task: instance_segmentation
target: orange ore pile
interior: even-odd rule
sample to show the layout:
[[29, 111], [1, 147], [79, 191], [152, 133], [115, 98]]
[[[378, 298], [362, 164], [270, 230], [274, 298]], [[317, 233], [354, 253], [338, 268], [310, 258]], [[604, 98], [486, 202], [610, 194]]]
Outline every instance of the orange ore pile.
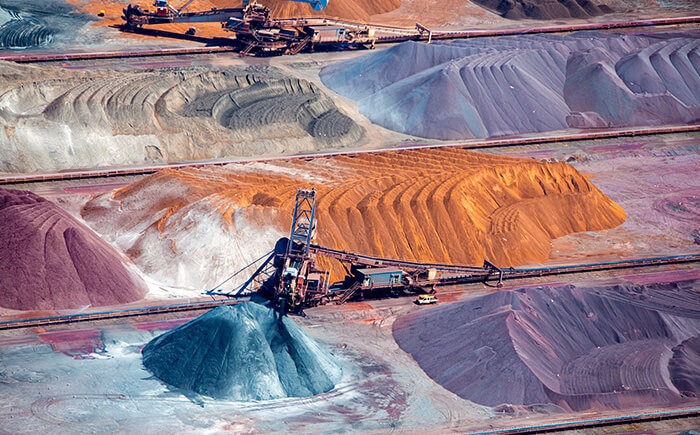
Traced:
[[[256, 2], [269, 8], [272, 17], [278, 18], [297, 17], [331, 17], [368, 22], [371, 15], [386, 13], [397, 8], [401, 5], [401, 0], [358, 0], [330, 1], [327, 7], [323, 10], [314, 10], [309, 4], [293, 2], [286, 0], [260, 0]], [[151, 1], [143, 1], [119, 2], [112, 0], [93, 1], [87, 2], [80, 0], [67, 0], [80, 11], [95, 16], [100, 12], [104, 10], [105, 16], [94, 23], [99, 26], [114, 26], [123, 24], [121, 17], [122, 11], [128, 3], [139, 4], [145, 9], [153, 9]], [[196, 26], [199, 36], [212, 37], [225, 37], [230, 36], [221, 30], [221, 22], [198, 22], [196, 23], [174, 23], [158, 25], [153, 27], [165, 31], [180, 33], [192, 26]], [[242, 7], [242, 1], [218, 0], [196, 0], [188, 4], [184, 12], [207, 11], [213, 8], [221, 9]], [[180, 3], [170, 2], [176, 7], [182, 7]]]
[[312, 9], [308, 4], [302, 3], [298, 3], [285, 0], [258, 0], [258, 3], [262, 4], [270, 8], [272, 17], [300, 17], [321, 16], [336, 17], [364, 21], [368, 21], [371, 15], [386, 13], [400, 7], [401, 0], [352, 0], [336, 1], [330, 0], [327, 7], [323, 10], [319, 11]]
[[[280, 236], [288, 233], [297, 187], [315, 188], [317, 192], [317, 243], [327, 247], [376, 256], [417, 261], [480, 265], [486, 258], [502, 267], [544, 261], [549, 257], [552, 239], [575, 232], [603, 230], [620, 225], [625, 219], [624, 211], [569, 165], [476, 153], [454, 148], [402, 151], [233, 165], [221, 168], [166, 170], [92, 201], [83, 208], [83, 215], [90, 225], [103, 234], [111, 234], [135, 244], [119, 246], [139, 264], [139, 257], [153, 248], [132, 242], [136, 239], [171, 245], [173, 251], [186, 242], [188, 225], [173, 220], [192, 219], [193, 213], [219, 216], [221, 225], [229, 226], [231, 237], [242, 233], [240, 215], [247, 215], [245, 232], [258, 231], [261, 235], [272, 226]], [[231, 256], [231, 252], [208, 252], [210, 256]]]

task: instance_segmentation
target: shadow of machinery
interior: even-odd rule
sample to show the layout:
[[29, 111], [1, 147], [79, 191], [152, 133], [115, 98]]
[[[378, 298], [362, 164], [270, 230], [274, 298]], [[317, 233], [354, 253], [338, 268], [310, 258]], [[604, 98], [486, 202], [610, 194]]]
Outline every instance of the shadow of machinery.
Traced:
[[133, 29], [120, 24], [109, 25], [109, 27], [128, 33], [133, 33], [147, 36], [168, 38], [201, 43], [208, 47], [229, 47], [236, 46], [236, 43], [233, 39], [221, 37], [206, 37], [198, 36], [195, 34], [189, 34], [185, 32], [181, 33], [149, 28], [143, 28]]

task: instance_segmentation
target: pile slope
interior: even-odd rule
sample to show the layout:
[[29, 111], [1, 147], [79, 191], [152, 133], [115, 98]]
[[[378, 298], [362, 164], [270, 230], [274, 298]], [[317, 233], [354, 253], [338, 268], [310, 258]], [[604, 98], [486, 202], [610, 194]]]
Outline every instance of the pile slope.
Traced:
[[145, 283], [134, 273], [127, 268], [119, 254], [82, 223], [57, 206], [34, 193], [0, 188], [0, 289], [0, 306], [17, 310], [46, 310], [122, 304], [142, 299], [145, 293]]
[[342, 372], [335, 360], [286, 315], [280, 318], [273, 309], [251, 302], [229, 306], [220, 306], [199, 317], [153, 339], [142, 350], [144, 366], [165, 383], [183, 389], [215, 398], [242, 401], [277, 399], [287, 397], [306, 397], [330, 391], [340, 379]]
[[194, 68], [124, 72], [104, 70], [81, 72], [7, 64], [7, 68], [0, 69], [0, 133], [0, 151], [5, 157], [0, 164], [0, 172], [52, 171], [70, 168], [208, 159], [220, 157], [279, 154], [340, 148], [358, 144], [365, 131], [337, 109], [333, 101], [312, 83], [287, 77], [273, 70], [254, 74], [247, 68], [213, 70]]
[[569, 35], [534, 35], [427, 43], [409, 42], [325, 67], [320, 78], [331, 89], [358, 102], [358, 109], [373, 122], [389, 129], [422, 137], [449, 140], [552, 131], [568, 128], [639, 126], [695, 122], [700, 119], [700, 72], [696, 66], [700, 55], [700, 40], [697, 33], [681, 34], [626, 35], [580, 32]]
[[520, 19], [531, 18], [545, 20], [559, 18], [571, 18], [584, 19], [613, 12], [609, 5], [589, 0], [509, 0], [505, 1], [499, 0], [473, 0], [478, 4], [488, 9], [496, 12], [504, 18], [513, 19]]
[[542, 287], [503, 291], [474, 299], [417, 312], [398, 318], [394, 324], [393, 334], [400, 347], [412, 356], [432, 379], [461, 397], [489, 406], [502, 404], [525, 405], [551, 403], [570, 410], [637, 407], [697, 400], [698, 393], [697, 372], [690, 374], [700, 363], [697, 341], [700, 336], [700, 299], [695, 282], [644, 286], [624, 285], [597, 288]]
[[228, 167], [162, 171], [133, 184], [91, 200], [81, 213], [90, 225], [127, 253], [142, 270], [162, 282], [207, 289], [271, 249], [278, 238], [288, 234], [297, 187], [317, 189], [317, 242], [323, 246], [377, 256], [417, 261], [480, 265], [486, 258], [502, 267], [542, 261], [549, 257], [552, 239], [575, 232], [604, 230], [624, 222], [625, 212], [570, 165], [488, 155], [450, 148], [325, 157], [227, 166]]
[[97, 35], [92, 35], [88, 39], [84, 33], [76, 30], [83, 30], [88, 23], [95, 19], [77, 12], [63, 1], [59, 0], [49, 0], [37, 2], [18, 0], [4, 0], [0, 6], [0, 52], [4, 49], [26, 49], [42, 47], [63, 46], [67, 43], [81, 43]]
[[260, 3], [270, 8], [272, 17], [296, 17], [327, 16], [362, 21], [369, 21], [370, 16], [385, 13], [395, 9], [400, 6], [401, 0], [330, 0], [327, 7], [320, 11], [314, 10], [310, 5], [302, 3], [297, 3], [284, 0], [261, 0]]

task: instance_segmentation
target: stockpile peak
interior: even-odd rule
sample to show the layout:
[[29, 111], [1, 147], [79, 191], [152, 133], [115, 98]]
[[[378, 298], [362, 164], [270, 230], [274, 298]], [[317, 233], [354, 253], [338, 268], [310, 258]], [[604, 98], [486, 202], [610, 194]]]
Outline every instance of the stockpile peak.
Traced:
[[142, 299], [146, 291], [146, 286], [139, 276], [128, 269], [120, 255], [110, 246], [85, 225], [53, 203], [40, 196], [28, 191], [12, 190], [0, 188], [0, 289], [0, 306], [17, 310], [43, 310], [76, 308], [88, 306], [103, 306], [127, 303]]
[[155, 338], [143, 348], [143, 365], [159, 379], [172, 386], [218, 399], [244, 401], [277, 399], [288, 397], [307, 397], [329, 391], [334, 388], [341, 376], [341, 369], [333, 357], [303, 331], [294, 321], [287, 317], [281, 317], [272, 309], [252, 301], [230, 306], [220, 306], [193, 320]]

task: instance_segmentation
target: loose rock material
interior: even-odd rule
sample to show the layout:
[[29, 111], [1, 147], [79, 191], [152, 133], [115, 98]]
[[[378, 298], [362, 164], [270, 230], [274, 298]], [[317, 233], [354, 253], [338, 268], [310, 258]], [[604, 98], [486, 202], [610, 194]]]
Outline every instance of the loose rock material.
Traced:
[[484, 405], [512, 404], [517, 405], [554, 404], [566, 409], [617, 408], [679, 403], [695, 399], [700, 392], [697, 381], [700, 358], [698, 343], [700, 336], [700, 300], [697, 281], [683, 283], [590, 288], [562, 287], [542, 287], [503, 291], [474, 299], [416, 312], [396, 319], [393, 332], [398, 345], [411, 355], [432, 379], [462, 397]]
[[230, 306], [220, 306], [193, 320], [155, 338], [143, 348], [143, 365], [157, 377], [172, 386], [215, 398], [241, 401], [266, 400], [288, 397], [306, 397], [330, 391], [340, 379], [342, 371], [331, 355], [310, 337], [289, 317], [281, 317], [271, 308], [252, 302], [248, 302]]
[[321, 72], [322, 81], [333, 90], [357, 101], [359, 110], [373, 122], [389, 129], [422, 137], [447, 140], [490, 137], [576, 128], [624, 127], [696, 122], [700, 119], [700, 76], [697, 66], [700, 58], [700, 33], [676, 34], [631, 35], [590, 32], [579, 32], [569, 35], [533, 35], [426, 43], [409, 42], [326, 67]]
[[44, 310], [76, 308], [90, 306], [103, 306], [127, 303], [143, 298], [147, 287], [142, 279], [127, 267], [119, 254], [88, 227], [51, 202], [31, 192], [0, 188], [0, 272], [0, 306], [17, 310]]

